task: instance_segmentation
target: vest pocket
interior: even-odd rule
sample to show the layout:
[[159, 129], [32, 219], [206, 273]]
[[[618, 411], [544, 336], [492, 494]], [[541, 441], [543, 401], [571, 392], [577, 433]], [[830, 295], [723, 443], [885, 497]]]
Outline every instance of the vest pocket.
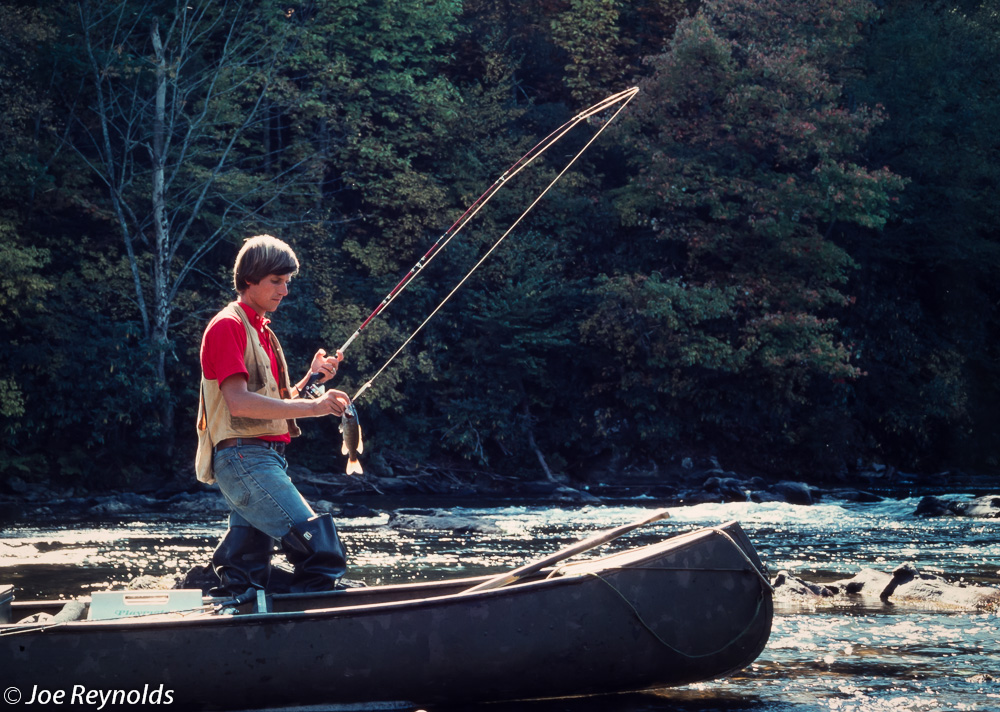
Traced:
[[268, 380], [267, 375], [263, 372], [263, 368], [258, 361], [253, 365], [248, 364], [248, 380], [247, 387], [249, 391], [265, 395], [267, 394], [267, 390]]

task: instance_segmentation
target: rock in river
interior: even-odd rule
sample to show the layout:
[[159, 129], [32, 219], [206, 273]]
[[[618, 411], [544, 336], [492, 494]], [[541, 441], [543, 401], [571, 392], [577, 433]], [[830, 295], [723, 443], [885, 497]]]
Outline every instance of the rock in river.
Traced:
[[914, 564], [904, 564], [890, 573], [864, 568], [851, 578], [824, 584], [810, 583], [781, 570], [772, 582], [776, 600], [794, 604], [866, 605], [900, 606], [918, 608], [934, 607], [955, 610], [997, 610], [1000, 605], [1000, 588], [952, 583], [937, 575], [918, 571]]
[[922, 499], [915, 510], [915, 514], [929, 517], [942, 516], [962, 516], [980, 518], [1000, 518], [1000, 495], [987, 495], [961, 501], [943, 499], [933, 496], [927, 496]]
[[479, 518], [458, 516], [437, 510], [399, 510], [390, 514], [388, 526], [395, 529], [421, 531], [450, 531], [454, 533], [477, 533], [496, 534], [501, 532], [500, 528], [496, 524]]

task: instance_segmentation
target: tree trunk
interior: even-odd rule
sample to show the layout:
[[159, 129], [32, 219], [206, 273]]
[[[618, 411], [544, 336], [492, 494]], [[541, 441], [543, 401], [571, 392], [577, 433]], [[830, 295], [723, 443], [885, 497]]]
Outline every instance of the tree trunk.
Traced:
[[169, 326], [171, 311], [171, 302], [169, 293], [171, 245], [165, 195], [166, 134], [165, 127], [168, 68], [160, 36], [158, 20], [153, 19], [151, 27], [151, 40], [154, 51], [156, 86], [152, 134], [152, 143], [150, 148], [152, 179], [151, 204], [153, 215], [154, 244], [153, 305], [152, 345], [156, 355], [156, 373], [159, 389], [164, 395], [160, 408], [160, 449], [163, 456], [169, 456], [173, 446], [173, 401], [167, 384], [165, 362], [168, 348]]
[[530, 411], [529, 400], [522, 381], [518, 377], [517, 381], [518, 389], [522, 398], [522, 412], [524, 419], [524, 428], [527, 440], [529, 446], [536, 456], [547, 479], [551, 482], [558, 482], [558, 478], [549, 467], [543, 453], [537, 445], [533, 432], [533, 418]]

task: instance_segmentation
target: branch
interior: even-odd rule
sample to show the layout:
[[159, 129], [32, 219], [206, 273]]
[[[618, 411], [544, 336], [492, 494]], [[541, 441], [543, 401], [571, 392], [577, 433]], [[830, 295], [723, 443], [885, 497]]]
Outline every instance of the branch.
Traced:
[[[98, 117], [101, 127], [102, 143], [96, 145], [100, 154], [103, 144], [103, 157], [106, 172], [105, 181], [108, 185], [112, 204], [117, 217], [128, 256], [137, 303], [142, 319], [144, 334], [148, 337], [150, 330], [149, 315], [142, 288], [142, 283], [132, 239], [132, 235], [124, 213], [121, 197], [114, 187], [115, 175], [113, 158], [114, 152], [111, 144], [109, 123], [103, 85], [105, 73], [95, 55], [92, 34], [92, 30], [96, 23], [89, 23], [82, 3], [78, 3], [79, 15], [85, 38], [85, 47], [92, 71], [97, 100]], [[120, 8], [113, 37], [117, 36], [125, 5]]]

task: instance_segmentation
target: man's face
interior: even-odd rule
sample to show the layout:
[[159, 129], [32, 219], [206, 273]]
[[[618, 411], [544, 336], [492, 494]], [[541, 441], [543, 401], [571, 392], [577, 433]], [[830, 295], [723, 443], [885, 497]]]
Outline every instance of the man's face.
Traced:
[[257, 283], [249, 283], [247, 288], [242, 295], [243, 301], [261, 315], [267, 312], [275, 311], [283, 298], [288, 295], [291, 274], [281, 275], [270, 274]]

